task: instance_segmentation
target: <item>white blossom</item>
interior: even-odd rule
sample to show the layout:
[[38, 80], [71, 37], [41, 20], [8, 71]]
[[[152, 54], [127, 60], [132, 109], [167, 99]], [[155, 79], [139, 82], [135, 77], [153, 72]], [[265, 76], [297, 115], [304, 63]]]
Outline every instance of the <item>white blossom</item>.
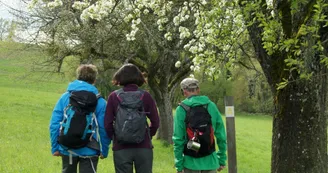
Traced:
[[100, 10], [102, 11], [99, 11], [99, 16], [100, 14], [101, 18], [107, 16], [108, 14], [108, 12], [104, 10]]
[[111, 0], [107, 1], [109, 0], [102, 0], [101, 3], [102, 3], [102, 7], [106, 9], [112, 9], [115, 5], [115, 1]]
[[135, 36], [133, 35], [131, 35], [131, 32], [130, 34], [126, 34], [127, 41], [134, 41], [135, 40]]
[[173, 22], [175, 26], [179, 26], [180, 24], [180, 17], [179, 16], [175, 16], [173, 19]]
[[52, 2], [49, 2], [47, 5], [47, 7], [51, 9], [54, 8], [58, 7], [63, 5], [63, 2], [60, 0], [56, 0]]
[[156, 25], [161, 25], [167, 23], [168, 22], [168, 18], [165, 17], [163, 18], [158, 19], [156, 23], [158, 24]]
[[199, 67], [198, 65], [194, 67], [194, 70], [195, 72], [199, 72], [200, 70], [200, 65]]
[[165, 28], [161, 25], [159, 25], [158, 28], [159, 31], [163, 31], [164, 29]]
[[38, 0], [33, 0], [29, 2], [28, 5], [28, 9], [33, 9], [38, 2]]
[[147, 15], [149, 12], [149, 11], [150, 10], [146, 9], [142, 12]]
[[172, 39], [172, 33], [169, 32], [164, 35], [164, 36], [167, 40], [171, 41]]
[[198, 61], [198, 57], [197, 56], [193, 58], [192, 61], [195, 65]]
[[206, 0], [202, 0], [201, 4], [204, 5], [208, 4], [207, 3], [207, 1]]
[[141, 20], [139, 17], [136, 21], [136, 24], [140, 24]]
[[163, 9], [159, 11], [158, 14], [158, 15], [162, 17], [163, 16], [165, 16], [165, 9]]
[[180, 26], [179, 29], [180, 35], [180, 39], [182, 39], [190, 37], [191, 34], [190, 33], [188, 28]]
[[140, 18], [140, 11], [137, 7], [135, 10], [134, 8], [134, 12], [138, 18], [139, 16]]
[[199, 13], [197, 11], [195, 14], [194, 12], [194, 17], [197, 18], [199, 17]]
[[185, 46], [184, 44], [184, 49], [188, 50], [190, 48], [190, 44], [186, 44]]
[[134, 15], [131, 14], [127, 15], [124, 19], [125, 22], [129, 22], [133, 17], [133, 16]]
[[213, 29], [211, 28], [207, 29], [205, 31], [206, 34], [212, 34], [213, 33]]
[[184, 16], [185, 20], [189, 19], [190, 16], [188, 14]]
[[[87, 21], [89, 18], [92, 19], [99, 21], [108, 16], [109, 13], [108, 12], [112, 10], [112, 9], [115, 5], [115, 1], [113, 0], [101, 0], [99, 1], [98, 1], [94, 4], [91, 5], [82, 11], [80, 18], [84, 21]], [[75, 1], [72, 7], [78, 9], [82, 9], [89, 5], [89, 4], [85, 2]], [[127, 16], [126, 18], [125, 16], [124, 21], [128, 21], [130, 20]]]
[[138, 4], [138, 9], [142, 9], [143, 8], [143, 4]]
[[181, 63], [182, 62], [178, 61], [175, 63], [175, 67], [178, 68], [181, 66]]
[[198, 53], [198, 47], [196, 46], [191, 46], [189, 50], [190, 52], [194, 54]]
[[190, 67], [191, 72], [192, 71], [193, 71], [195, 67], [192, 65]]
[[127, 11], [131, 11], [133, 9], [132, 5], [128, 5], [127, 7], [126, 5], [126, 9]]
[[161, 19], [158, 19], [156, 23], [158, 24], [156, 25], [161, 25], [162, 21], [161, 23]]
[[156, 5], [154, 1], [152, 1], [149, 5], [150, 8], [155, 9], [155, 8], [157, 4]]
[[90, 14], [88, 10], [83, 10], [80, 16], [81, 20], [83, 21], [87, 21], [89, 18]]

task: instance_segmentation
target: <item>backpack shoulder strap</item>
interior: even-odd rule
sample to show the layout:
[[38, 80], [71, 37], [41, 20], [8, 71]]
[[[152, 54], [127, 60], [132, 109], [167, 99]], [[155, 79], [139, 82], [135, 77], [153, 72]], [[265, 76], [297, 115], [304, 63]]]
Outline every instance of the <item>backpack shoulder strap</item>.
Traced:
[[178, 104], [180, 105], [178, 106], [181, 106], [186, 112], [185, 123], [187, 124], [189, 121], [189, 116], [191, 107], [187, 105], [182, 102]]
[[191, 111], [190, 110], [190, 106], [187, 105], [182, 102], [178, 104], [180, 105], [178, 106], [180, 106], [187, 112]]
[[113, 91], [117, 94], [115, 95], [118, 95], [124, 92], [125, 91], [121, 88], [120, 89]]
[[208, 107], [209, 103], [207, 104], [202, 105], [204, 109], [205, 108], [207, 111], [208, 109]]
[[122, 88], [114, 91], [120, 103], [122, 100], [119, 96], [120, 94], [124, 92], [124, 90]]
[[140, 100], [142, 100], [144, 96], [145, 90], [143, 90], [139, 88], [138, 88], [137, 92], [138, 91], [141, 93]]
[[142, 94], [145, 93], [145, 90], [138, 88], [138, 92], [139, 90]]

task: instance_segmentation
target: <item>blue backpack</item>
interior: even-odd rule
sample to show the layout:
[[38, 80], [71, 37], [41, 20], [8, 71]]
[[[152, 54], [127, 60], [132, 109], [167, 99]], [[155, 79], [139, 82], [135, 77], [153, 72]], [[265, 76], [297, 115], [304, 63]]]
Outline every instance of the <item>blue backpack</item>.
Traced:
[[70, 100], [68, 106], [64, 110], [64, 117], [61, 123], [60, 132], [58, 139], [58, 143], [62, 145], [65, 149], [76, 149], [88, 146], [88, 147], [100, 150], [99, 143], [92, 138], [94, 133], [97, 133], [97, 140], [99, 141], [100, 136], [99, 136], [97, 120], [94, 113], [97, 105], [98, 99], [100, 96], [88, 91], [75, 91], [70, 93]]

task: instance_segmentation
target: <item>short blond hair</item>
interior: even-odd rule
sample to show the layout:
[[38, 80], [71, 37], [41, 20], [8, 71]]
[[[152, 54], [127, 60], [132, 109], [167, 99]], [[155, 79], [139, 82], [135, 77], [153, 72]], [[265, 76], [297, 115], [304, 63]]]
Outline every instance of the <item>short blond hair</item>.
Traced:
[[98, 72], [97, 67], [95, 65], [91, 64], [83, 64], [79, 66], [76, 71], [77, 79], [80, 80], [87, 82], [91, 84], [93, 84], [95, 82]]

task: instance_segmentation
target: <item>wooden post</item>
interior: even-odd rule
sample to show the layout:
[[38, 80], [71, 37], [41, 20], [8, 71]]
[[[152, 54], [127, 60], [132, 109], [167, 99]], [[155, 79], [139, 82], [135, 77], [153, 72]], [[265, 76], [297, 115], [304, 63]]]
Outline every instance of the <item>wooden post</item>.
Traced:
[[234, 112], [233, 97], [231, 96], [226, 96], [225, 99], [225, 108], [226, 122], [227, 136], [228, 154], [228, 173], [237, 173], [237, 164], [236, 149], [235, 130], [235, 121]]

